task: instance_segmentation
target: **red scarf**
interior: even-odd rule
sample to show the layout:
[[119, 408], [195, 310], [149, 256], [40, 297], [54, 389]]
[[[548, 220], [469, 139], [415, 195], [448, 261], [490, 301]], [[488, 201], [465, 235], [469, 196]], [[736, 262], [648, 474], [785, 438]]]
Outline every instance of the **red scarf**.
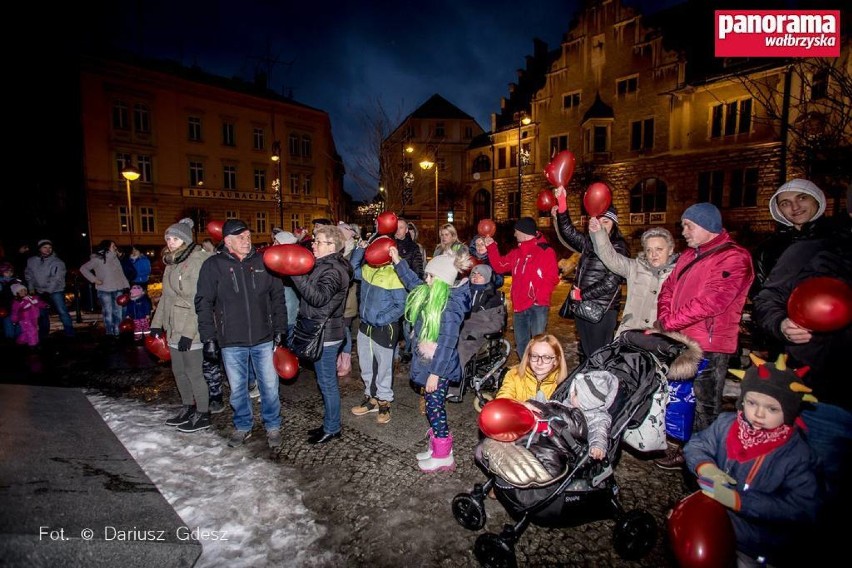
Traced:
[[786, 443], [793, 434], [794, 428], [785, 424], [771, 430], [754, 428], [743, 416], [743, 412], [739, 410], [735, 422], [729, 430], [726, 442], [727, 457], [741, 463], [753, 460], [762, 455], [767, 454]]

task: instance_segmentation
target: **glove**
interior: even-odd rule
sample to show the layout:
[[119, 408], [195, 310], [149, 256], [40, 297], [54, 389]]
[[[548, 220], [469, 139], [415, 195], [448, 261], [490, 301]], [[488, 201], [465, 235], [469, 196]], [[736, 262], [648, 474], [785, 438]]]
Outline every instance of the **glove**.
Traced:
[[276, 332], [273, 337], [273, 342], [275, 347], [286, 347], [287, 339], [287, 332]]
[[714, 464], [707, 462], [708, 463], [703, 463], [695, 470], [698, 476], [720, 484], [724, 484], [736, 486], [737, 481]]
[[209, 362], [216, 363], [220, 361], [220, 349], [218, 343], [215, 339], [207, 340], [203, 345], [203, 358]]
[[157, 339], [163, 337], [165, 332], [163, 328], [150, 328], [149, 331], [150, 336]]
[[737, 491], [729, 488], [724, 485], [712, 482], [712, 485], [705, 485], [699, 477], [699, 485], [703, 493], [707, 496], [717, 501], [723, 505], [735, 511], [739, 511], [741, 507], [740, 497]]
[[192, 339], [185, 336], [181, 336], [178, 342], [178, 351], [184, 352], [190, 350], [192, 343]]

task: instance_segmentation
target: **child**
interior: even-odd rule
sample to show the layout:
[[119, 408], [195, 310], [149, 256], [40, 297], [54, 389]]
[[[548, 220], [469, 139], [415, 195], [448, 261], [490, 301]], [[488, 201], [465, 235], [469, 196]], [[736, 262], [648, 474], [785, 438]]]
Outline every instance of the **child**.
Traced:
[[389, 252], [400, 279], [409, 293], [405, 305], [405, 319], [414, 325], [413, 348], [414, 357], [411, 364], [411, 380], [420, 385], [425, 385], [427, 417], [431, 427], [429, 431], [429, 449], [417, 454], [419, 468], [424, 472], [451, 471], [455, 466], [452, 450], [453, 440], [448, 427], [445, 400], [450, 382], [457, 382], [462, 378], [457, 345], [461, 324], [470, 306], [470, 286], [466, 277], [456, 284], [458, 273], [470, 268], [471, 262], [467, 250], [451, 255], [440, 255], [433, 258], [424, 269], [426, 283], [422, 282], [408, 266], [407, 262], [401, 262], [398, 249], [391, 247]]
[[130, 288], [130, 300], [127, 305], [127, 316], [133, 320], [134, 326], [134, 336], [135, 340], [141, 340], [150, 328], [150, 324], [149, 317], [152, 311], [152, 305], [150, 300], [141, 285], [136, 284]]
[[2, 321], [2, 326], [4, 337], [11, 340], [18, 336], [18, 327], [11, 319], [11, 310], [14, 298], [11, 288], [13, 284], [23, 284], [20, 280], [14, 276], [14, 266], [9, 262], [0, 262], [0, 321]]
[[737, 541], [738, 565], [743, 566], [774, 564], [784, 565], [802, 544], [801, 537], [807, 525], [816, 519], [819, 493], [814, 457], [795, 424], [803, 400], [815, 400], [807, 394], [811, 390], [799, 381], [804, 369], [795, 370], [786, 368], [786, 355], [782, 354], [773, 365], [751, 354], [754, 365], [744, 372], [730, 371], [743, 378], [737, 412], [722, 413], [710, 427], [694, 435], [683, 449], [687, 467], [698, 476], [699, 484], [705, 494], [728, 507]]
[[35, 296], [29, 296], [27, 288], [23, 285], [19, 283], [11, 284], [11, 290], [14, 297], [11, 310], [11, 319], [12, 323], [17, 323], [20, 327], [20, 333], [15, 341], [20, 345], [28, 345], [35, 348], [39, 343], [38, 328], [38, 322], [40, 310], [47, 308], [47, 304], [39, 298]]
[[495, 398], [509, 398], [522, 402], [533, 399], [543, 402], [549, 400], [555, 390], [568, 376], [568, 370], [563, 349], [558, 339], [550, 334], [539, 334], [532, 338], [523, 355], [520, 364], [508, 370], [497, 393]]
[[505, 322], [505, 309], [502, 297], [498, 293], [492, 280], [493, 270], [487, 264], [479, 264], [472, 268], [470, 276], [471, 302], [471, 312], [462, 324], [458, 348], [461, 368], [463, 368], [485, 342], [484, 334], [501, 332]]
[[[472, 258], [474, 258], [482, 264], [484, 264], [490, 267], [490, 263], [488, 256], [487, 248], [485, 244], [485, 237], [477, 234], [471, 241], [468, 248]], [[495, 274], [492, 269], [492, 274], [491, 278], [496, 289], [500, 289], [504, 283], [504, 276], [501, 274]]]

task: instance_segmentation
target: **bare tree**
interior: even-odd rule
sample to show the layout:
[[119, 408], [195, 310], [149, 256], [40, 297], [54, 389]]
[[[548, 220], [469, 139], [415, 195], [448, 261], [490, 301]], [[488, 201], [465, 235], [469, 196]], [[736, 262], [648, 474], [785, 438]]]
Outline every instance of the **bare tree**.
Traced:
[[401, 164], [395, 164], [382, 152], [384, 142], [400, 122], [401, 110], [396, 111], [393, 116], [388, 112], [381, 100], [377, 98], [371, 106], [363, 108], [359, 121], [362, 130], [365, 134], [366, 143], [356, 148], [348, 149], [353, 157], [354, 171], [347, 172], [355, 184], [366, 194], [370, 195], [375, 194], [381, 184], [386, 184], [386, 180], [401, 178]]

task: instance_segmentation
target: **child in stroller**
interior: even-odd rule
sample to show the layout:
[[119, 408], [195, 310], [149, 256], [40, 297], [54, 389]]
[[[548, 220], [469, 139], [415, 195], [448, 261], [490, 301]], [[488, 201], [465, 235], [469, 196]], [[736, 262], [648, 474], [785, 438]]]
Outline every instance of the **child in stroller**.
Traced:
[[[535, 403], [548, 427], [542, 433], [540, 428], [512, 443], [502, 442], [503, 452], [485, 451], [485, 446], [494, 447], [494, 440], [486, 440], [476, 448], [476, 462], [488, 477], [485, 483], [475, 485], [473, 491], [456, 495], [452, 505], [454, 517], [465, 529], [478, 530], [484, 527], [486, 518], [484, 504], [485, 495], [493, 488], [496, 497], [516, 523], [505, 525], [501, 534], [485, 533], [477, 538], [474, 549], [477, 558], [483, 566], [516, 566], [514, 545], [529, 524], [560, 527], [575, 526], [605, 518], [615, 518], [614, 546], [619, 555], [628, 559], [638, 559], [648, 553], [656, 541], [657, 526], [652, 514], [642, 510], [625, 511], [618, 500], [619, 488], [613, 474], [613, 467], [620, 455], [620, 441], [626, 430], [638, 427], [650, 411], [653, 393], [665, 386], [666, 378], [685, 379], [694, 376], [702, 352], [695, 343], [681, 335], [628, 331], [619, 336], [615, 341], [597, 351], [574, 371], [557, 389], [548, 403]], [[618, 378], [618, 389], [609, 411], [612, 421], [607, 452], [603, 460], [590, 459], [585, 423], [578, 409], [569, 408], [559, 403], [569, 397], [576, 375], [605, 370]]]

